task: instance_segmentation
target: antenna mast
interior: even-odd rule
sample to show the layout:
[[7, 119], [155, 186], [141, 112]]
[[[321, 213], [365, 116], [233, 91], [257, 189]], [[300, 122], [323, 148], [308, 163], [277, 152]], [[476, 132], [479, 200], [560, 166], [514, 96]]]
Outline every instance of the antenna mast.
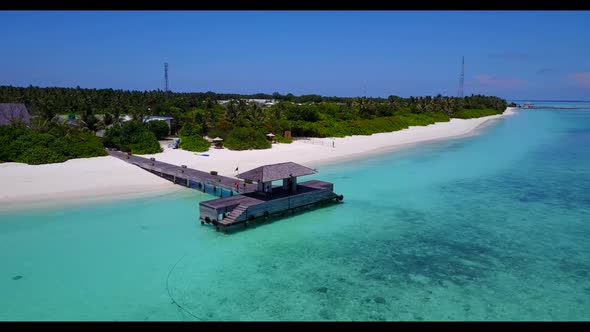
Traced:
[[164, 70], [165, 88], [165, 92], [168, 92], [169, 90], [168, 70], [168, 62], [164, 63]]
[[462, 62], [460, 78], [459, 85], [458, 96], [459, 98], [463, 98], [464, 94], [464, 55], [462, 58]]

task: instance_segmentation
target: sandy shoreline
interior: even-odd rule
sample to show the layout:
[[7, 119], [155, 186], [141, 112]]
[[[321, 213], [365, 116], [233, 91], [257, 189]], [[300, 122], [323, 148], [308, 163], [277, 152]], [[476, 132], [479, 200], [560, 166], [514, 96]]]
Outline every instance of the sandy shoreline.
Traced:
[[[112, 157], [107, 156], [93, 158], [69, 160], [63, 163], [36, 166], [16, 163], [0, 163], [0, 211], [36, 207], [41, 207], [93, 201], [156, 195], [185, 189], [134, 166]], [[366, 136], [353, 136], [331, 139], [315, 139], [308, 141], [296, 141], [291, 144], [275, 144], [272, 149], [264, 150], [234, 151], [210, 149], [208, 157], [199, 156], [192, 152], [170, 149], [165, 146], [162, 153], [147, 156], [166, 162], [206, 171], [214, 170], [225, 176], [236, 176], [236, 166], [242, 172], [266, 164], [291, 161], [311, 167], [385, 153], [415, 144], [476, 134], [478, 128], [488, 121], [514, 114], [514, 109], [508, 108], [503, 114], [473, 119], [458, 119], [426, 126], [411, 127], [403, 130]]]
[[179, 187], [163, 179], [109, 156], [69, 160], [63, 163], [42, 165], [29, 165], [17, 163], [10, 163], [0, 164], [0, 211], [20, 210], [24, 208], [32, 208], [67, 205], [102, 200], [112, 200], [142, 196], [153, 195], [164, 192], [178, 190]]

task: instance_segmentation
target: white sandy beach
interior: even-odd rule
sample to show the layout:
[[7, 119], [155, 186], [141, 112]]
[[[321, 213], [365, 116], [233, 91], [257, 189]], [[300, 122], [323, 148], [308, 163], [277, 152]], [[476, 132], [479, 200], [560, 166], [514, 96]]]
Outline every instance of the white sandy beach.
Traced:
[[[177, 190], [187, 190], [137, 167], [115, 158], [107, 156], [103, 157], [70, 160], [63, 163], [36, 166], [16, 163], [0, 164], [0, 211], [27, 204], [32, 206], [103, 199], [171, 192]], [[458, 137], [472, 134], [479, 127], [487, 121], [514, 114], [514, 109], [508, 108], [503, 114], [473, 119], [453, 119], [449, 122], [438, 123], [427, 126], [419, 126], [388, 133], [381, 133], [368, 136], [353, 136], [333, 139], [327, 138], [308, 141], [296, 141], [291, 144], [273, 144], [272, 149], [262, 150], [232, 151], [225, 149], [210, 149], [207, 157], [179, 149], [175, 150], [165, 147], [162, 153], [147, 156], [169, 163], [207, 171], [216, 170], [222, 175], [235, 176], [236, 166], [242, 172], [262, 165], [290, 161], [314, 168], [322, 164], [358, 158], [371, 154], [382, 153], [411, 144]]]

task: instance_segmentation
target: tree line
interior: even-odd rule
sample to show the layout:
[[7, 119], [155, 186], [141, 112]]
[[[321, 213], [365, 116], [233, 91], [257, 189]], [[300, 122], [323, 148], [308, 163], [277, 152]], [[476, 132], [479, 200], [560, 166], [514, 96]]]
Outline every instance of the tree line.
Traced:
[[[136, 153], [155, 153], [161, 151], [157, 140], [166, 135], [165, 123], [154, 121], [143, 123], [144, 115], [160, 115], [174, 117], [171, 133], [181, 137], [181, 148], [193, 151], [206, 151], [210, 145], [202, 136], [223, 138], [225, 147], [236, 150], [269, 148], [271, 145], [265, 134], [274, 133], [276, 141], [288, 143], [291, 139], [283, 135], [290, 132], [292, 136], [323, 137], [340, 137], [350, 135], [365, 135], [402, 129], [410, 126], [425, 125], [457, 118], [472, 118], [502, 113], [508, 105], [505, 100], [494, 96], [473, 95], [460, 98], [441, 95], [405, 98], [392, 95], [386, 98], [352, 97], [328, 97], [316, 95], [282, 95], [278, 93], [245, 95], [208, 92], [200, 93], [182, 93], [159, 91], [130, 91], [106, 89], [54, 88], [0, 86], [0, 102], [24, 103], [33, 115], [36, 129], [42, 132], [53, 126], [57, 115], [74, 113], [79, 119], [79, 129], [94, 133], [100, 129], [107, 129], [102, 141], [105, 146], [116, 147]], [[266, 106], [247, 101], [247, 99], [271, 99], [277, 101], [273, 106]], [[121, 115], [129, 115], [133, 120], [126, 122], [121, 122]], [[220, 100], [228, 101], [221, 105]]]

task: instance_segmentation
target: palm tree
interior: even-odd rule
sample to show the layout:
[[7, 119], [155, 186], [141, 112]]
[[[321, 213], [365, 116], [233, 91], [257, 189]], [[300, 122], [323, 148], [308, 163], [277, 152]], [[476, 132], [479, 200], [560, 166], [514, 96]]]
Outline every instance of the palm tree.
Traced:
[[242, 107], [240, 107], [239, 101], [233, 99], [228, 102], [227, 106], [227, 110], [226, 112], [227, 118], [230, 123], [230, 124], [234, 124], [239, 117], [240, 117], [242, 111]]
[[439, 111], [443, 109], [443, 107], [444, 103], [447, 98], [448, 97], [443, 97], [441, 96], [443, 95], [439, 94], [433, 99], [435, 111]]
[[265, 120], [266, 116], [264, 111], [254, 103], [250, 103], [248, 109], [246, 116], [247, 119], [256, 127], [260, 127], [263, 123]]
[[285, 104], [282, 102], [279, 103], [273, 106], [272, 105], [270, 109], [272, 112], [272, 120], [276, 122], [280, 121], [282, 119], [285, 112]]
[[105, 129], [109, 126], [115, 123], [115, 120], [112, 114], [110, 113], [104, 113], [101, 119], [97, 121], [96, 128], [99, 129]]
[[205, 101], [204, 105], [205, 109], [213, 109], [215, 105], [215, 101], [213, 99], [209, 98], [208, 97]]
[[395, 111], [399, 110], [400, 106], [400, 98], [396, 96], [390, 95], [388, 98], [389, 105], [391, 106], [394, 111]]
[[352, 104], [353, 108], [357, 109], [360, 116], [364, 118], [366, 118], [370, 117], [373, 113], [373, 103], [370, 99], [363, 97], [361, 98], [356, 98], [354, 99]]
[[436, 112], [437, 108], [436, 102], [432, 97], [428, 96], [424, 98], [424, 106], [425, 112], [431, 113]]
[[[420, 97], [414, 98], [415, 97], [410, 97], [410, 102], [411, 106], [417, 114], [418, 113], [422, 113], [423, 111], [422, 101]], [[412, 99], [414, 100], [412, 103]]]
[[84, 113], [82, 116], [81, 121], [86, 127], [88, 129], [93, 132], [96, 132], [97, 128], [97, 126], [99, 122], [95, 115], [90, 113]]
[[450, 116], [453, 113], [455, 102], [454, 98], [446, 98], [443, 100], [442, 109], [446, 114]]

